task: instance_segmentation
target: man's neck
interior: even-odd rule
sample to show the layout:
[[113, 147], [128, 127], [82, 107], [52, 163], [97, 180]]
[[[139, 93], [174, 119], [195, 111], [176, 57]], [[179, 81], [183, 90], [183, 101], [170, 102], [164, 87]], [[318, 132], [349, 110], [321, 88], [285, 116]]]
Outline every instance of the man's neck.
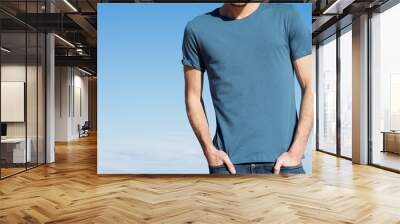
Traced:
[[243, 6], [236, 6], [232, 5], [229, 3], [224, 3], [224, 5], [219, 9], [219, 13], [224, 16], [227, 17], [234, 19], [242, 19], [250, 15], [255, 11], [257, 10], [257, 9], [260, 5], [260, 3], [249, 3]]

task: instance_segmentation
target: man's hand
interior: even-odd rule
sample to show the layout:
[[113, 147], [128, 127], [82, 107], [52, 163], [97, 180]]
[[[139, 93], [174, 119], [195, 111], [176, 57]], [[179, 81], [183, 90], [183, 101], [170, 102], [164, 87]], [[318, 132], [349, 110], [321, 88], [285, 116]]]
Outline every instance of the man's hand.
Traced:
[[295, 156], [294, 154], [289, 151], [290, 152], [285, 152], [279, 156], [274, 167], [274, 174], [279, 174], [281, 166], [295, 166], [301, 163], [301, 156], [299, 159], [299, 156]]
[[231, 174], [235, 174], [236, 172], [234, 167], [229, 157], [224, 151], [216, 149], [212, 142], [212, 139], [209, 133], [208, 126], [208, 121], [207, 121], [203, 102], [202, 98], [203, 80], [204, 73], [199, 70], [193, 68], [185, 65], [184, 67], [185, 83], [185, 99], [186, 109], [189, 121], [196, 136], [198, 140], [202, 147], [205, 156], [210, 166], [215, 166], [225, 164]]
[[301, 87], [302, 91], [302, 97], [300, 109], [300, 116], [294, 137], [294, 140], [289, 150], [278, 157], [274, 169], [274, 174], [279, 174], [281, 166], [294, 166], [300, 164], [302, 156], [304, 153], [307, 143], [309, 135], [313, 126], [314, 111], [314, 97], [312, 79], [312, 59], [310, 55], [302, 57], [293, 62], [297, 77]]
[[216, 149], [215, 147], [214, 147], [204, 153], [207, 159], [209, 166], [218, 166], [224, 164], [227, 166], [228, 170], [231, 174], [235, 174], [236, 172], [235, 168], [231, 161], [229, 157], [224, 151]]

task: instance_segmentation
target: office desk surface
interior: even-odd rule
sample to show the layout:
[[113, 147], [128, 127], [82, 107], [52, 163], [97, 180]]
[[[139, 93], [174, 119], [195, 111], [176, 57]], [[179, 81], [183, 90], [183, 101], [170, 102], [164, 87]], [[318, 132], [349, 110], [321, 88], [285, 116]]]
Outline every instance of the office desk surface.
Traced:
[[[4, 138], [6, 139], [1, 139], [1, 143], [17, 143], [24, 142], [26, 139], [24, 138]], [[30, 139], [29, 137], [27, 140], [29, 141]]]
[[[14, 147], [10, 149], [11, 154], [10, 157], [10, 163], [17, 163], [15, 164], [29, 162], [33, 159], [31, 158], [32, 154], [32, 143], [31, 138], [11, 138], [1, 139], [1, 144], [6, 144], [7, 146], [11, 145], [15, 145]], [[25, 140], [27, 143], [29, 144], [25, 144]], [[2, 149], [3, 152], [6, 149]], [[24, 146], [26, 145], [27, 147]], [[11, 159], [12, 156], [12, 161]]]

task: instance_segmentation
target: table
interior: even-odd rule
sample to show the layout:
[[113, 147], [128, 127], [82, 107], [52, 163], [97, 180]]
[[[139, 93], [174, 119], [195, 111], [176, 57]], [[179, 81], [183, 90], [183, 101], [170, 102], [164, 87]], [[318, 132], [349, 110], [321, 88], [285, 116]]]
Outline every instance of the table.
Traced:
[[[22, 163], [31, 162], [31, 156], [32, 158], [31, 150], [31, 146], [32, 142], [30, 138], [24, 139], [26, 138], [8, 138], [4, 139], [1, 139], [2, 150], [1, 154], [2, 158], [6, 158], [6, 162], [13, 163]], [[26, 140], [28, 144], [27, 143], [26, 152], [25, 149], [25, 140]]]
[[384, 131], [380, 133], [383, 133], [383, 148], [382, 152], [390, 152], [398, 154], [400, 154], [400, 131]]

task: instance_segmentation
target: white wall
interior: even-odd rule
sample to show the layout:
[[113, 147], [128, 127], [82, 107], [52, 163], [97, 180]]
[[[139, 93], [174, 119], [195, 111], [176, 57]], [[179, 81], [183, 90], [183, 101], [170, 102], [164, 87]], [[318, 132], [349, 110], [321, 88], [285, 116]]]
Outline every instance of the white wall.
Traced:
[[[36, 74], [36, 67], [31, 66], [25, 67], [25, 65], [17, 64], [6, 64], [1, 66], [1, 81], [4, 82], [12, 82], [10, 81], [25, 82], [26, 84], [26, 68], [28, 75], [32, 74]], [[25, 130], [26, 122], [7, 122], [7, 137], [25, 137]], [[34, 120], [36, 124], [36, 114], [28, 113], [28, 121], [30, 122]], [[27, 97], [36, 97], [36, 89], [32, 92], [28, 91], [33, 89], [28, 88]], [[30, 123], [27, 128], [34, 127]], [[27, 99], [29, 103], [33, 100]], [[27, 106], [34, 106], [36, 109], [36, 105], [29, 105]], [[2, 110], [6, 110], [6, 108], [2, 108]], [[28, 138], [29, 136], [29, 129], [28, 131]], [[32, 114], [35, 117], [31, 117]], [[36, 126], [33, 128], [36, 129]]]
[[[88, 120], [88, 77], [75, 68], [69, 67], [56, 67], [55, 96], [55, 141], [67, 141], [79, 138], [78, 124], [83, 125], [84, 122]], [[81, 111], [80, 113], [79, 106], [81, 104]]]

